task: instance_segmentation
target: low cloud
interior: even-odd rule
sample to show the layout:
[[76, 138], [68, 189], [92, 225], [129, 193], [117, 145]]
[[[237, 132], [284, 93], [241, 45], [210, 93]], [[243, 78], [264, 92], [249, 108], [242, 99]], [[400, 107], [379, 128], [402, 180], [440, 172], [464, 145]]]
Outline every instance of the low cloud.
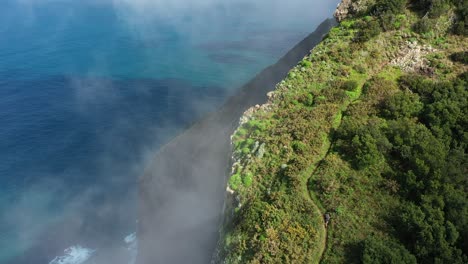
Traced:
[[[159, 62], [148, 61], [144, 68], [153, 68], [155, 63], [166, 63], [164, 73], [170, 77], [179, 76], [179, 80], [167, 79], [125, 80], [107, 77], [113, 73], [111, 61], [91, 49], [92, 65], [79, 74], [66, 76], [72, 93], [73, 112], [84, 121], [102, 124], [90, 132], [97, 139], [96, 146], [99, 150], [91, 163], [93, 175], [83, 168], [67, 168], [52, 175], [37, 173], [31, 183], [1, 207], [8, 209], [0, 213], [0, 222], [5, 223], [18, 241], [14, 241], [26, 250], [39, 240], [41, 245], [33, 248], [50, 259], [33, 260], [45, 263], [62, 254], [64, 249], [77, 244], [96, 250], [94, 261], [99, 264], [124, 262], [126, 251], [124, 237], [135, 230], [128, 229], [136, 226], [137, 179], [151, 163], [160, 145], [168, 141], [197, 118], [219, 106], [230, 92], [224, 87], [192, 84], [190, 79], [206, 72], [198, 62], [199, 57], [183, 57], [176, 62], [161, 57]], [[161, 30], [171, 30], [170, 37], [183, 39], [196, 49], [224, 38], [237, 48], [249, 48], [249, 39], [228, 39], [234, 36], [250, 36], [256, 52], [266, 49], [271, 50], [272, 43], [257, 41], [262, 34], [277, 34], [275, 28], [284, 32], [296, 24], [304, 26], [304, 21], [310, 21], [310, 26], [302, 29], [305, 33], [313, 31], [318, 22], [329, 16], [337, 1], [323, 0], [292, 0], [285, 4], [284, 0], [114, 0], [82, 0], [98, 8], [111, 8], [120, 23], [136, 41], [148, 46], [157, 45], [167, 37]], [[222, 186], [195, 178], [193, 186], [181, 186], [180, 182], [186, 179], [174, 179], [166, 174], [165, 178], [155, 179], [168, 189], [160, 190], [161, 200], [173, 199], [180, 207], [167, 209], [163, 203], [161, 209], [171, 215], [161, 216], [161, 236], [166, 236], [170, 239], [183, 235], [172, 230], [204, 230], [202, 225], [216, 223], [217, 208], [205, 208], [212, 198], [210, 193], [199, 194], [199, 190], [222, 188], [212, 192], [218, 194], [223, 192]], [[15, 0], [24, 8], [25, 18], [24, 25], [34, 25], [45, 6], [76, 4], [76, 0]], [[60, 15], [54, 29], [56, 37], [45, 36], [46, 47], [59, 47], [60, 43], [54, 42], [63, 34], [71, 34], [67, 30], [78, 14], [71, 8], [63, 8], [67, 11]], [[241, 64], [253, 60], [248, 57], [236, 61], [233, 53], [222, 53], [227, 44], [217, 42], [219, 46], [211, 56], [216, 61]], [[219, 80], [238, 79], [238, 75], [217, 69], [209, 73]], [[165, 247], [162, 239], [156, 241], [157, 252], [172, 251], [177, 249]], [[184, 221], [170, 223], [174, 219], [183, 219], [191, 215], [198, 220], [190, 223]], [[97, 184], [90, 186], [82, 186], [80, 180], [87, 181], [94, 177]], [[196, 208], [188, 216], [178, 208]], [[26, 255], [17, 263], [27, 263], [31, 260]], [[70, 61], [69, 69], [77, 69], [74, 61]], [[153, 108], [156, 104], [163, 109], [158, 112]], [[146, 47], [145, 52], [153, 52]], [[179, 196], [174, 193], [182, 190]]]

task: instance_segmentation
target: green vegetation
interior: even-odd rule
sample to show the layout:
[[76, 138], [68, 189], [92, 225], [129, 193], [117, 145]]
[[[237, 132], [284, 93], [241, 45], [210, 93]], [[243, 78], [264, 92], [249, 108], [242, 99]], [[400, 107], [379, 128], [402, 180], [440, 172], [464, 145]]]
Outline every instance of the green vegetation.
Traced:
[[240, 185], [242, 182], [241, 176], [239, 174], [235, 174], [231, 176], [229, 182], [230, 187], [234, 190], [238, 190]]
[[[232, 221], [223, 228], [224, 236], [220, 249], [221, 258], [228, 263], [467, 263], [468, 245], [468, 159], [466, 152], [468, 141], [468, 102], [466, 53], [468, 42], [460, 27], [466, 19], [466, 1], [450, 0], [400, 0], [382, 1], [378, 0], [366, 11], [343, 21], [278, 85], [269, 107], [255, 111], [233, 136], [234, 155], [237, 160], [229, 184], [242, 206], [236, 208]], [[405, 52], [409, 52], [408, 43], [414, 47], [433, 46], [432, 52], [415, 54], [422, 57], [416, 67], [404, 62]], [[331, 222], [325, 230], [323, 215], [326, 211], [331, 214]]]
[[416, 23], [416, 27], [417, 32], [424, 32], [418, 29], [425, 29], [430, 30], [429, 25], [437, 26], [438, 19], [444, 15], [452, 13], [456, 15], [456, 20], [452, 23], [451, 28], [451, 32], [455, 34], [467, 36], [468, 32], [468, 3], [464, 0], [409, 0], [408, 3], [412, 10], [418, 13], [424, 18], [417, 22]]
[[362, 254], [361, 259], [363, 264], [384, 264], [388, 263], [411, 264], [417, 264], [416, 259], [407, 249], [397, 242], [381, 240], [382, 239], [372, 236], [370, 236], [364, 240], [362, 244]]
[[[465, 175], [467, 167], [466, 146], [468, 142], [465, 130], [468, 123], [468, 93], [466, 89], [466, 81], [459, 78], [449, 81], [437, 81], [419, 76], [408, 75], [400, 78], [396, 87], [389, 83], [385, 86], [380, 79], [372, 79], [361, 101], [351, 107], [336, 134], [336, 143], [331, 156], [327, 158], [314, 177], [315, 190], [323, 201], [333, 206], [327, 208], [332, 211], [334, 206], [344, 206], [351, 215], [342, 215], [336, 218], [345, 218], [360, 217], [361, 221], [378, 225], [387, 225], [375, 230], [369, 226], [369, 235], [377, 234], [384, 239], [396, 239], [422, 263], [464, 263], [467, 255], [461, 250], [466, 242], [460, 233], [468, 231], [468, 218]], [[324, 188], [332, 178], [338, 186], [347, 184], [346, 188], [352, 188], [360, 194], [342, 192], [338, 189], [330, 190]], [[368, 219], [355, 208], [363, 206], [368, 209], [375, 219]], [[354, 179], [350, 181], [343, 177], [335, 177], [338, 171], [347, 171]], [[384, 88], [392, 93], [379, 100], [376, 91]], [[352, 205], [345, 199], [361, 199], [360, 205]], [[368, 103], [378, 100], [382, 103], [373, 108]], [[331, 253], [330, 263], [341, 259]], [[337, 159], [342, 161], [328, 162], [329, 158]], [[341, 229], [350, 228], [345, 226], [335, 227]], [[337, 219], [337, 225], [341, 225], [341, 219]], [[366, 201], [370, 196], [374, 201]], [[365, 179], [366, 186], [361, 185]]]

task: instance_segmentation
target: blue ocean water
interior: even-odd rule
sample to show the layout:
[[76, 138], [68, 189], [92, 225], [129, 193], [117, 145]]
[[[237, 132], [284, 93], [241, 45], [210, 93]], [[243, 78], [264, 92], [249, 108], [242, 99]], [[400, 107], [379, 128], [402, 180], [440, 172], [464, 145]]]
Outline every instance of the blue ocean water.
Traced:
[[[89, 255], [107, 251], [118, 257], [126, 246], [124, 238], [136, 230], [136, 180], [156, 149], [204, 114], [219, 107], [228, 96], [262, 69], [273, 63], [331, 14], [338, 1], [282, 0], [203, 0], [199, 1], [179, 0], [5, 0], [0, 3], [0, 263], [48, 263], [68, 248], [69, 255], [87, 247]], [[85, 261], [77, 257], [76, 263]]]

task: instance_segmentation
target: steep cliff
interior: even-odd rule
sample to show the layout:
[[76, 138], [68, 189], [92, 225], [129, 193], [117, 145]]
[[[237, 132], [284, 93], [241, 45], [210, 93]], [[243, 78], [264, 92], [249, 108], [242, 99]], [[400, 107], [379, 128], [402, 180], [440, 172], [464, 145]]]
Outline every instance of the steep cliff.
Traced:
[[268, 92], [274, 89], [276, 83], [285, 77], [288, 71], [316, 45], [336, 22], [331, 19], [325, 21], [311, 34], [297, 45], [275, 64], [269, 67], [260, 73], [225, 104], [221, 109], [195, 124], [161, 149], [140, 181], [139, 224], [138, 234], [139, 244], [138, 263], [147, 264], [162, 263], [166, 264], [175, 263], [209, 263], [216, 245], [224, 198], [225, 185], [231, 162], [230, 136], [237, 126], [239, 118], [249, 106], [266, 102]]
[[[468, 142], [467, 42], [466, 33], [468, 6], [465, 1], [449, 0], [427, 0], [353, 1], [343, 0], [335, 14], [340, 23], [279, 83], [266, 104], [253, 107], [245, 112], [238, 128], [232, 137], [234, 163], [228, 185], [228, 210], [214, 262], [231, 263], [436, 263], [466, 263], [468, 250], [468, 186], [466, 178], [468, 159], [466, 153]], [[328, 227], [324, 220], [325, 213], [331, 217]]]

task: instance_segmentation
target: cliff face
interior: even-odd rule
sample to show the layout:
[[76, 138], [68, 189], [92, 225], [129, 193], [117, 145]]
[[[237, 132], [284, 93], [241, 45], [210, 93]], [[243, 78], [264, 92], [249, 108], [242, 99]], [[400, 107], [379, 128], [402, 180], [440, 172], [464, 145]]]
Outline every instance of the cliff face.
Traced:
[[266, 93], [274, 89], [276, 83], [285, 77], [288, 71], [316, 45], [334, 24], [334, 20], [326, 20], [309, 36], [297, 45], [274, 65], [267, 68], [251, 81], [236, 95], [229, 99], [221, 109], [198, 122], [189, 129], [162, 148], [156, 156], [140, 182], [139, 223], [138, 230], [139, 248], [138, 263], [146, 264], [151, 263], [208, 263], [216, 246], [219, 224], [222, 217], [222, 207], [225, 196], [226, 176], [229, 172], [231, 161], [231, 152], [230, 137], [238, 124], [239, 117], [250, 106], [264, 103], [267, 99]]
[[[466, 173], [468, 139], [466, 135], [468, 108], [467, 52], [468, 48], [465, 26], [467, 6], [455, 1], [440, 1], [429, 4], [425, 1], [343, 1], [334, 14], [341, 23], [331, 30], [324, 40], [296, 65], [268, 96], [268, 103], [247, 109], [232, 137], [234, 163], [228, 185], [227, 219], [224, 223], [214, 263], [318, 263], [322, 261], [329, 263], [467, 263], [468, 208], [468, 203]], [[325, 224], [324, 214], [332, 218]]]

